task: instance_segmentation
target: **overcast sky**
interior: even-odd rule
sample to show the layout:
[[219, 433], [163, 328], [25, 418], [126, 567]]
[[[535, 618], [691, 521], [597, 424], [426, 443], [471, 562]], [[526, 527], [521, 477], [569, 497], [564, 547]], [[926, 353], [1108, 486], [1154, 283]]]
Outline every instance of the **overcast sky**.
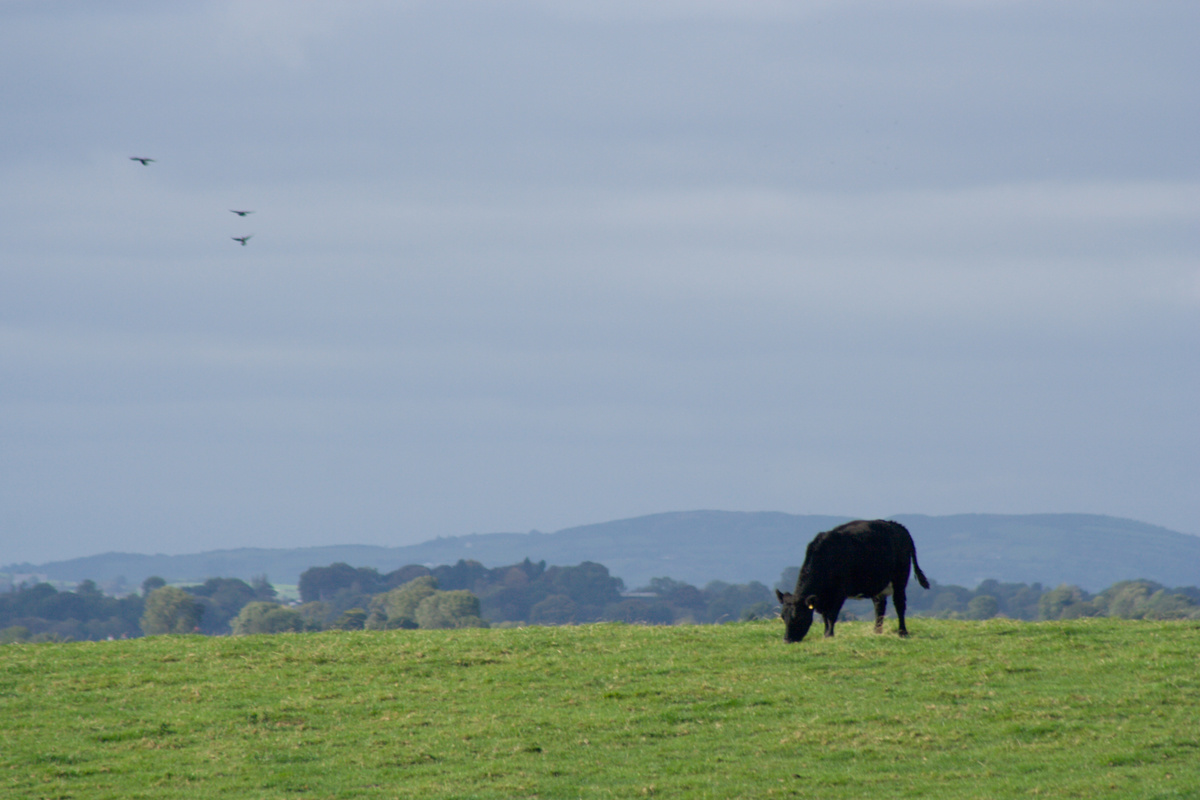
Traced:
[[413, 543], [438, 536], [565, 527], [663, 511], [714, 509], [849, 515], [1081, 512], [1124, 516], [1200, 535], [1200, 3], [1184, 2], [747, 2], [743, 0], [479, 2], [0, 2], [0, 565], [114, 551], [180, 553], [230, 547]]

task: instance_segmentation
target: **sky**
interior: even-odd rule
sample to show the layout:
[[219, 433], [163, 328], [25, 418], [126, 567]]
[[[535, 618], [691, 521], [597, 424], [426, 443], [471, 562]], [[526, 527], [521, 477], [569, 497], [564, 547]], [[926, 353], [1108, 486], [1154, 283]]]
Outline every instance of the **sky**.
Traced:
[[407, 543], [470, 533], [544, 531], [665, 511], [711, 509], [845, 515], [1080, 512], [1121, 516], [1200, 535], [1200, 3], [988, 0], [797, 2], [578, 0], [490, 2], [60, 2], [0, 0], [0, 565], [115, 551], [177, 554], [224, 548]]

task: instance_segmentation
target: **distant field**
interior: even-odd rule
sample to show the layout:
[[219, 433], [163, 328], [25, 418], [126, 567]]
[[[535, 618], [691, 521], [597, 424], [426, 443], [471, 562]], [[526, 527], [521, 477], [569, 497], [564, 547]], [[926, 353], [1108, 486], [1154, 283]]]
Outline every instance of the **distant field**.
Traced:
[[0, 646], [0, 796], [8, 798], [551, 798], [664, 797], [973, 798], [1041, 797], [1200, 798], [1200, 623], [1092, 619], [1047, 623], [911, 620], [911, 639], [871, 635], [868, 623], [842, 623], [835, 638], [784, 646], [778, 621], [709, 626], [647, 627], [617, 625], [493, 630], [345, 632], [247, 637], [158, 637], [116, 642]]

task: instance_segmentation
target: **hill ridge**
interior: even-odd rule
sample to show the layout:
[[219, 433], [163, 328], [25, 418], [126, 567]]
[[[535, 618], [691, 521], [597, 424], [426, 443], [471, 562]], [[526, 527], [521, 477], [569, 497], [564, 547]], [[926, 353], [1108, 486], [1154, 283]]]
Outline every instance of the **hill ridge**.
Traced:
[[[0, 567], [0, 573], [45, 575], [50, 580], [106, 582], [121, 576], [134, 585], [154, 574], [173, 581], [198, 581], [214, 576], [248, 578], [265, 573], [274, 583], [293, 584], [305, 569], [341, 561], [386, 572], [408, 564], [451, 564], [469, 558], [493, 567], [529, 559], [562, 565], [593, 561], [603, 564], [631, 589], [663, 576], [702, 586], [712, 580], [773, 583], [786, 567], [799, 565], [811, 536], [852, 518], [843, 516], [711, 510], [693, 510], [659, 513], [570, 527], [551, 533], [473, 533], [400, 546], [347, 544], [288, 548], [236, 548], [175, 555], [111, 552], [37, 565], [25, 563]], [[1200, 537], [1129, 519], [1081, 512], [1014, 515], [968, 513], [951, 515], [900, 514], [889, 516], [912, 530], [924, 570], [937, 583], [974, 586], [985, 579], [1053, 585], [1069, 582], [1093, 592], [1124, 579], [1146, 578], [1171, 586], [1200, 585]]]

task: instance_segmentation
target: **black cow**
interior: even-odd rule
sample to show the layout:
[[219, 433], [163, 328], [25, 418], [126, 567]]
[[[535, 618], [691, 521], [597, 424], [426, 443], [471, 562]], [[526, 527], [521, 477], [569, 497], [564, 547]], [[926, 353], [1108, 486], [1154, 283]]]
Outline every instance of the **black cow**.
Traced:
[[800, 642], [812, 625], [814, 610], [824, 618], [824, 636], [832, 637], [839, 612], [847, 598], [872, 598], [876, 612], [875, 633], [881, 633], [888, 594], [893, 595], [901, 636], [908, 636], [905, 624], [906, 596], [910, 561], [921, 586], [928, 589], [929, 583], [918, 565], [915, 545], [908, 530], [898, 523], [884, 520], [865, 521], [861, 520], [844, 524], [817, 535], [808, 546], [794, 593], [786, 594], [776, 590], [776, 595], [782, 606], [781, 616], [785, 623], [785, 643]]

